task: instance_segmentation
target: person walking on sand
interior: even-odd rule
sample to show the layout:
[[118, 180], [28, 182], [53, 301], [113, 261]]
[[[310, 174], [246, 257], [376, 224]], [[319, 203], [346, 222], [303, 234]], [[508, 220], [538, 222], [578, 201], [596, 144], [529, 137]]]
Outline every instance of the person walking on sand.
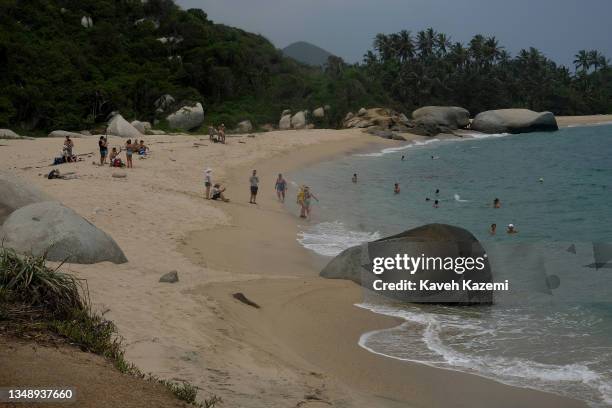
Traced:
[[400, 188], [399, 183], [395, 183], [394, 186], [394, 194], [399, 194], [400, 192]]
[[496, 210], [497, 209], [501, 208], [501, 202], [499, 198], [495, 198], [493, 202], [493, 206]]
[[106, 137], [102, 136], [101, 135], [99, 141], [100, 161], [100, 166], [104, 165], [106, 163], [106, 159], [108, 155], [108, 146]]
[[207, 200], [210, 199], [210, 196], [212, 184], [212, 171], [209, 167], [205, 171], [205, 178], [204, 176], [205, 182], [205, 197]]
[[254, 204], [256, 204], [256, 198], [258, 191], [259, 178], [258, 178], [256, 170], [253, 170], [252, 175], [249, 180], [250, 184], [250, 199], [249, 203]]
[[283, 204], [285, 200], [285, 196], [287, 188], [287, 183], [285, 179], [283, 178], [282, 174], [279, 173], [275, 185], [275, 192], [276, 190], [278, 200]]
[[357, 178], [357, 173], [354, 173], [352, 177], [352, 181], [353, 183], [357, 183], [358, 179]]
[[131, 139], [128, 139], [125, 145], [126, 153], [126, 164], [127, 168], [133, 168], [132, 156], [133, 154], [134, 146], [132, 143]]
[[309, 187], [305, 185], [304, 190], [304, 197], [303, 201], [304, 217], [302, 218], [306, 218], [310, 219], [311, 213], [311, 207], [312, 203], [311, 200], [314, 199], [318, 202], [319, 201], [317, 197], [311, 192]]

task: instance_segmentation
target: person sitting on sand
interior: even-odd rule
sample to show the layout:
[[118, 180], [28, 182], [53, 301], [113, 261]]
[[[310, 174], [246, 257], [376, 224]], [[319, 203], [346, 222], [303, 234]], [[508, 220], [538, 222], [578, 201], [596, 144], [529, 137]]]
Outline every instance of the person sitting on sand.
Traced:
[[501, 208], [501, 203], [499, 198], [495, 198], [493, 202], [493, 207], [497, 209]]
[[508, 224], [506, 233], [507, 232], [509, 234], [514, 234], [518, 233], [518, 232], [515, 227], [514, 224]]
[[104, 165], [106, 162], [106, 158], [108, 155], [108, 150], [107, 141], [106, 137], [102, 136], [101, 135], [99, 141], [100, 161], [100, 166]]
[[113, 147], [110, 154], [109, 158], [109, 162], [111, 167], [123, 167], [123, 163], [119, 157], [119, 152], [118, 152], [116, 147]]
[[214, 200], [221, 200], [224, 202], [229, 202], [230, 200], [224, 196], [224, 192], [227, 190], [218, 183], [217, 183], [213, 186], [211, 199]]
[[355, 172], [352, 177], [352, 181], [353, 183], [357, 183], [358, 179], [357, 180], [357, 175]]
[[137, 149], [138, 155], [143, 156], [144, 156], [148, 153], [149, 149], [144, 143], [144, 140], [140, 140], [139, 144], [137, 145]]
[[305, 185], [304, 190], [304, 197], [303, 201], [304, 217], [302, 218], [310, 218], [311, 212], [311, 200], [314, 198], [317, 202], [319, 201], [317, 197], [311, 192], [309, 187]]
[[399, 194], [400, 192], [400, 188], [399, 183], [395, 183], [394, 186], [394, 194]]
[[490, 235], [496, 235], [496, 229], [497, 225], [494, 223], [492, 224], [491, 224], [489, 232]]
[[275, 185], [275, 192], [276, 190], [278, 200], [283, 204], [285, 200], [285, 196], [287, 188], [287, 183], [285, 179], [283, 178], [282, 174], [279, 173]]

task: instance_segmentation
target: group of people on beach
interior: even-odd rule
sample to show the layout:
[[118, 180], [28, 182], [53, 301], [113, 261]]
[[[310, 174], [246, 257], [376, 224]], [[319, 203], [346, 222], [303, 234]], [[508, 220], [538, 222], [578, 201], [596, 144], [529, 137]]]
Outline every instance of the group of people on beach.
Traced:
[[[219, 183], [213, 183], [212, 176], [212, 169], [207, 168], [204, 173], [205, 199], [218, 200], [225, 202], [231, 201], [225, 196], [226, 188]], [[300, 207], [300, 218], [310, 218], [312, 207], [312, 200], [319, 200], [312, 192], [309, 186], [303, 185], [299, 187], [297, 194], [296, 202]], [[277, 195], [277, 199], [280, 203], [284, 203], [288, 189], [288, 182], [280, 172], [274, 183], [274, 189]], [[249, 178], [250, 204], [257, 204], [257, 197], [259, 190], [260, 180], [256, 170], [253, 170]]]
[[[100, 166], [105, 165], [108, 157], [110, 167], [122, 167], [133, 168], [133, 162], [132, 158], [134, 153], [142, 157], [146, 156], [149, 151], [149, 147], [145, 145], [144, 140], [136, 141], [132, 142], [129, 138], [124, 145], [117, 150], [117, 147], [113, 147], [109, 156], [108, 149], [108, 140], [106, 136], [100, 136], [98, 143], [100, 156]], [[119, 156], [122, 151], [125, 151], [126, 161], [124, 163]]]
[[209, 136], [210, 141], [214, 143], [221, 143], [225, 144], [226, 142], [226, 131], [225, 126], [222, 122], [216, 129], [212, 126], [209, 126], [208, 130]]

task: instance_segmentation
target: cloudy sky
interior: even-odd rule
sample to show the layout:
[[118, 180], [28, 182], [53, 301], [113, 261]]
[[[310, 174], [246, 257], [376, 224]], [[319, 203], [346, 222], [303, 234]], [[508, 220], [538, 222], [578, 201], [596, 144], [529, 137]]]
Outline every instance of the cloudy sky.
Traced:
[[571, 64], [574, 54], [580, 49], [598, 49], [612, 59], [612, 0], [369, 0], [177, 0], [183, 8], [202, 7], [213, 21], [239, 27], [252, 32], [260, 33], [272, 41], [277, 47], [282, 48], [293, 42], [303, 40], [322, 47], [350, 62], [359, 61], [367, 49], [371, 47], [373, 37], [379, 32], [390, 33], [405, 29], [415, 32], [430, 26], [451, 36], [453, 40], [467, 42], [475, 32], [495, 36], [513, 55], [522, 48], [534, 46], [556, 61], [565, 64]]

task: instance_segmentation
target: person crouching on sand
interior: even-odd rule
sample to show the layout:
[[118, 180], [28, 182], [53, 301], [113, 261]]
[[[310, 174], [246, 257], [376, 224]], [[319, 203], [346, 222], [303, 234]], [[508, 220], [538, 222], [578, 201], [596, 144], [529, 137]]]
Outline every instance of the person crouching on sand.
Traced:
[[279, 173], [275, 185], [275, 190], [277, 194], [277, 197], [280, 202], [284, 203], [285, 199], [285, 196], [287, 188], [287, 183], [285, 179], [283, 178], [282, 174]]
[[216, 183], [213, 187], [212, 191], [212, 195], [211, 199], [214, 200], [221, 200], [225, 202], [229, 202], [230, 200], [224, 196], [224, 192], [227, 190], [218, 183]]
[[205, 171], [205, 175], [204, 179], [205, 183], [205, 197], [207, 200], [210, 199], [210, 196], [212, 184], [212, 170], [208, 167]]
[[400, 188], [399, 183], [395, 183], [394, 186], [394, 194], [399, 194], [400, 192]]
[[319, 201], [317, 197], [310, 191], [309, 187], [305, 186], [304, 189], [304, 195], [302, 207], [303, 207], [304, 217], [302, 218], [310, 218], [311, 212], [311, 204], [312, 204], [311, 200], [314, 199], [318, 202]]

